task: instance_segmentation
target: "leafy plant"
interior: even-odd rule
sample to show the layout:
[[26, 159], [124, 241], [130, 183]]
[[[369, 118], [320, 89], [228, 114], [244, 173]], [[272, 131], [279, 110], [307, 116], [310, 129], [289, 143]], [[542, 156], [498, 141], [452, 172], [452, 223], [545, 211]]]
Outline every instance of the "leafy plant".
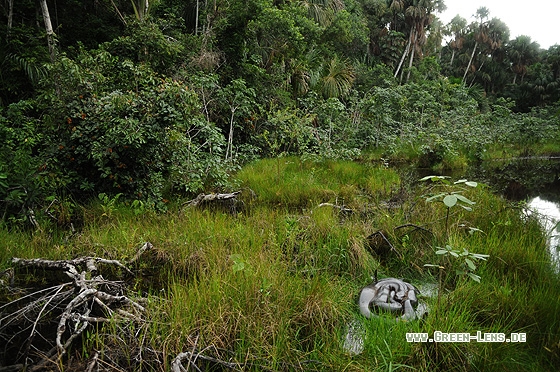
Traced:
[[241, 254], [233, 254], [229, 256], [231, 257], [230, 258], [233, 262], [232, 268], [234, 273], [242, 271], [249, 272], [251, 272], [251, 265], [245, 260]]
[[98, 196], [99, 200], [101, 201], [101, 205], [103, 212], [102, 216], [104, 216], [108, 218], [112, 218], [111, 217], [116, 208], [118, 200], [121, 196], [123, 194], [119, 193], [112, 197], [104, 193], [100, 193]]
[[474, 262], [478, 260], [485, 260], [490, 256], [485, 254], [480, 254], [469, 252], [466, 248], [461, 251], [454, 249], [449, 245], [446, 245], [445, 248], [438, 247], [436, 254], [445, 257], [453, 257], [459, 261], [462, 267], [454, 272], [458, 275], [465, 275], [477, 282], [480, 282], [480, 276], [473, 273], [477, 267]]
[[[454, 248], [449, 242], [449, 224], [450, 210], [456, 207], [460, 207], [467, 211], [472, 211], [472, 206], [476, 203], [461, 194], [466, 190], [464, 186], [473, 188], [478, 186], [477, 182], [462, 179], [454, 182], [450, 181], [448, 176], [427, 176], [419, 180], [423, 182], [428, 181], [434, 182], [441, 190], [433, 195], [426, 197], [426, 202], [441, 202], [446, 209], [445, 224], [445, 238], [446, 244], [444, 248], [436, 247], [436, 255], [441, 256], [440, 264], [436, 265], [432, 264], [425, 264], [424, 267], [435, 267], [439, 269], [438, 282], [439, 280], [438, 303], [439, 307], [444, 281], [443, 273], [445, 269], [451, 269], [452, 266], [459, 265], [455, 272], [456, 275], [465, 275], [476, 282], [480, 282], [480, 276], [473, 273], [477, 268], [473, 261], [484, 260], [490, 256], [482, 254], [472, 253], [465, 249], [461, 251]], [[480, 231], [477, 229], [471, 229], [469, 232]], [[451, 262], [450, 258], [454, 259], [455, 263]]]
[[448, 176], [427, 176], [419, 180], [422, 181], [427, 181], [429, 180], [437, 183], [444, 188], [444, 191], [428, 197], [426, 198], [426, 202], [441, 201], [446, 208], [445, 228], [446, 240], [447, 240], [449, 232], [449, 216], [451, 208], [458, 206], [468, 211], [472, 211], [471, 206], [476, 203], [460, 194], [466, 189], [458, 186], [463, 185], [470, 187], [477, 187], [477, 182], [467, 180], [463, 179], [453, 182], [450, 181]]

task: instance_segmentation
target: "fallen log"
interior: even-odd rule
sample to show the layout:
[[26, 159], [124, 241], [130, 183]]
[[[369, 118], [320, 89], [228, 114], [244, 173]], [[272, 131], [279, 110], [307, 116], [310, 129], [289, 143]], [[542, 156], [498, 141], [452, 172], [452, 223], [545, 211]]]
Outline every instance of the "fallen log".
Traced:
[[237, 190], [237, 192], [216, 194], [215, 193], [207, 194], [199, 194], [196, 198], [184, 203], [184, 205], [191, 206], [198, 206], [204, 203], [217, 201], [236, 200], [237, 196], [242, 192]]

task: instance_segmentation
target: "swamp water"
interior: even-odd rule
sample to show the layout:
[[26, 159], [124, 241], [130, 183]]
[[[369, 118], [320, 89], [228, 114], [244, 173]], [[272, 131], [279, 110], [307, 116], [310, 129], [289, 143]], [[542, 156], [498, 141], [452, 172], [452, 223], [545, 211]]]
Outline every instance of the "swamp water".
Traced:
[[551, 200], [547, 200], [546, 197], [537, 196], [529, 200], [527, 204], [527, 211], [528, 215], [535, 214], [540, 221], [547, 235], [548, 242], [551, 259], [556, 268], [556, 272], [560, 272], [560, 203]]
[[485, 163], [468, 173], [473, 175], [466, 175], [476, 181], [475, 177], [488, 184], [507, 198], [514, 201], [522, 201], [526, 202], [524, 213], [537, 217], [542, 225], [543, 229], [547, 236], [549, 250], [552, 262], [557, 272], [560, 272], [560, 161], [559, 157], [551, 158], [527, 158], [504, 161], [493, 161]]

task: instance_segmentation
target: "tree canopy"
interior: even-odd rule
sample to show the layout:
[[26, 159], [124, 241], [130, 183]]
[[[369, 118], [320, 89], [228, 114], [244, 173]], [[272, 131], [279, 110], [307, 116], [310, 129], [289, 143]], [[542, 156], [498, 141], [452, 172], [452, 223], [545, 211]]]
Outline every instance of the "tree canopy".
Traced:
[[[259, 156], [293, 153], [351, 158], [364, 149], [384, 146], [391, 152], [412, 144], [413, 150], [429, 157], [453, 150], [454, 137], [475, 153], [484, 144], [520, 130], [500, 130], [500, 120], [525, 124], [529, 121], [515, 115], [529, 112], [541, 118], [554, 111], [560, 97], [560, 46], [543, 50], [526, 35], [510, 40], [508, 25], [481, 8], [471, 23], [458, 15], [446, 26], [436, 17], [446, 4], [440, 0], [216, 0], [212, 1], [140, 0], [99, 0], [17, 1], [7, 0], [0, 4], [0, 134], [3, 144], [0, 160], [0, 192], [5, 216], [28, 213], [36, 205], [63, 192], [84, 199], [101, 193], [116, 194], [162, 206], [166, 196], [175, 193], [195, 193], [206, 187], [225, 187], [227, 174], [243, 162]], [[534, 131], [546, 132], [533, 121]]]

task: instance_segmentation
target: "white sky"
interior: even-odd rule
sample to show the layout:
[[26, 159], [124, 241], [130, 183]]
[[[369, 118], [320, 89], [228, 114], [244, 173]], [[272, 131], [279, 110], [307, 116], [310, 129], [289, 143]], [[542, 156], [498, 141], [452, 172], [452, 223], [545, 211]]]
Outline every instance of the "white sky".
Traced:
[[510, 40], [521, 35], [531, 36], [531, 40], [537, 42], [541, 48], [546, 49], [555, 44], [560, 44], [560, 0], [531, 0], [527, 1], [517, 0], [443, 0], [448, 9], [444, 13], [436, 14], [442, 21], [446, 25], [452, 18], [458, 14], [465, 19], [469, 23], [475, 20], [473, 16], [478, 8], [484, 6], [490, 10], [489, 19], [497, 18], [504, 22], [509, 28], [510, 32]]

